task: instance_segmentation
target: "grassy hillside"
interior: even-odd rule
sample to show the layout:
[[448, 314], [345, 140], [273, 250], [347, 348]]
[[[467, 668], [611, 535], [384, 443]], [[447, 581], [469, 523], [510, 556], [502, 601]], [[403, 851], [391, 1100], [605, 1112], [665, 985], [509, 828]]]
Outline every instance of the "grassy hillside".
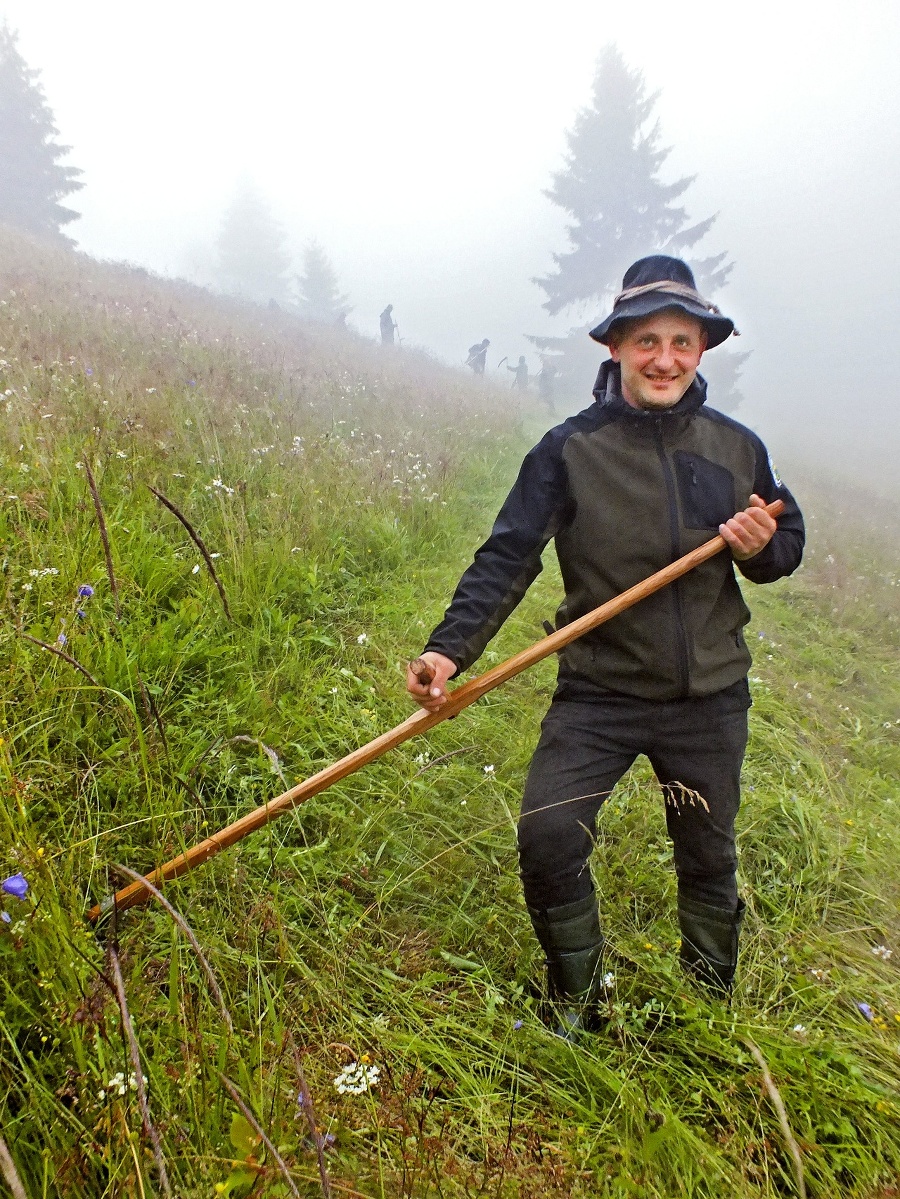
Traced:
[[[749, 905], [739, 985], [731, 1008], [711, 1000], [678, 973], [673, 874], [659, 792], [647, 770], [638, 767], [606, 807], [594, 864], [614, 976], [607, 1030], [574, 1049], [551, 1038], [537, 1017], [540, 965], [515, 876], [515, 813], [524, 773], [554, 678], [548, 662], [300, 808], [165, 890], [198, 939], [199, 954], [159, 901], [129, 912], [100, 939], [83, 919], [89, 906], [129, 880], [116, 865], [146, 871], [406, 717], [401, 668], [437, 618], [538, 428], [535, 414], [435, 363], [129, 271], [0, 237], [0, 552], [4, 609], [0, 629], [0, 871], [28, 880], [27, 896], [4, 895], [0, 1131], [30, 1196], [216, 1195], [513, 1196], [772, 1196], [798, 1193], [790, 1155], [757, 1055], [765, 1059], [801, 1154], [810, 1195], [900, 1195], [900, 830], [899, 554], [890, 511], [874, 512], [867, 498], [799, 492], [813, 516], [811, 555], [793, 580], [749, 591], [755, 614], [754, 710], [741, 825], [742, 889]], [[481, 662], [486, 666], [534, 640], [556, 605], [559, 583], [551, 565]], [[143, 1118], [108, 943], [116, 948], [153, 1126]], [[207, 546], [210, 562], [151, 487], [169, 499]], [[97, 504], [110, 542], [108, 569]]]

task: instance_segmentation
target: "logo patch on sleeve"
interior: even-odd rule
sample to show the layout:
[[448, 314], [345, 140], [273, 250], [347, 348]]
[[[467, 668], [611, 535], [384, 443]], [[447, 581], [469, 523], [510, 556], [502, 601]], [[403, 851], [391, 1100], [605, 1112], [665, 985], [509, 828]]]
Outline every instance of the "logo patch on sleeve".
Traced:
[[776, 485], [780, 488], [784, 486], [774, 462], [770, 453], [768, 456], [768, 465]]

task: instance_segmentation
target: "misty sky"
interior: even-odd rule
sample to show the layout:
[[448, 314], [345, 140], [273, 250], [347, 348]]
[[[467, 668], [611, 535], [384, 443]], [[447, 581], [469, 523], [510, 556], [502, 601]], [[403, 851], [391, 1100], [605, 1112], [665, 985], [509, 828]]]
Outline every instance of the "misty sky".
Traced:
[[0, 11], [19, 32], [21, 51], [40, 77], [73, 163], [83, 169], [86, 188], [70, 200], [84, 217], [67, 229], [86, 251], [178, 274], [212, 240], [239, 175], [248, 173], [268, 197], [297, 251], [312, 236], [323, 242], [355, 307], [350, 322], [374, 337], [379, 310], [392, 301], [403, 338], [460, 362], [468, 345], [488, 335], [498, 355], [532, 353], [521, 334], [568, 327], [548, 322], [530, 277], [548, 270], [551, 250], [564, 248], [564, 218], [541, 194], [564, 151], [564, 132], [589, 96], [594, 61], [610, 40], [661, 94], [657, 110], [665, 144], [674, 146], [665, 175], [698, 174], [685, 199], [692, 217], [720, 214], [701, 251], [728, 250], [736, 264], [729, 287], [716, 298], [744, 334], [735, 348], [754, 351], [741, 384], [748, 400], [738, 414], [779, 450], [829, 451], [850, 472], [896, 481], [895, 453], [900, 439], [900, 385], [882, 357], [894, 340], [900, 272], [897, 207], [900, 176], [900, 5], [890, 1], [713, 3], [462, 2], [450, 7], [401, 2], [215, 4], [202, 0], [131, 5], [105, 0], [0, 0]]

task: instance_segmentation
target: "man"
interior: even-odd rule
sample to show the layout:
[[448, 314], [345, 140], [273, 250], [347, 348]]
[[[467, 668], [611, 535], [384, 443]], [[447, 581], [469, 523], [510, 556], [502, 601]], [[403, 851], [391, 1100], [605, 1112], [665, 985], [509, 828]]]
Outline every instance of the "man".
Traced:
[[393, 345], [395, 332], [397, 325], [394, 321], [392, 315], [393, 308], [392, 304], [388, 304], [379, 316], [380, 324], [380, 329], [382, 345]]
[[557, 372], [555, 365], [547, 356], [542, 356], [541, 361], [541, 369], [537, 377], [539, 397], [550, 414], [555, 414], [554, 395], [554, 382]]
[[[647, 755], [663, 789], [668, 832], [673, 841], [683, 965], [718, 991], [729, 992], [733, 982], [744, 905], [737, 893], [734, 828], [750, 701], [747, 674], [751, 660], [741, 630], [750, 617], [733, 571], [761, 584], [790, 574], [800, 563], [805, 535], [799, 508], [775, 474], [760, 438], [740, 424], [706, 407], [706, 384], [697, 371], [703, 353], [732, 335], [734, 324], [698, 294], [690, 268], [679, 260], [656, 254], [631, 266], [610, 315], [590, 335], [611, 350], [596, 379], [594, 405], [549, 431], [525, 459], [517, 481], [422, 655], [434, 674], [426, 685], [409, 672], [407, 688], [423, 707], [434, 711], [446, 701], [445, 683], [473, 663], [540, 571], [540, 552], [554, 538], [566, 593], [556, 620], [561, 628], [720, 532], [729, 549], [562, 650], [558, 683], [529, 771], [519, 827], [520, 870], [529, 914], [546, 959], [551, 994], [560, 1004], [563, 1031], [575, 1027], [601, 993], [603, 943], [589, 861], [599, 808], [639, 754]], [[786, 506], [777, 526], [764, 507], [779, 497]]]
[[489, 339], [485, 338], [482, 342], [474, 345], [469, 348], [466, 364], [472, 368], [474, 374], [483, 376], [485, 372], [487, 350], [490, 344]]
[[520, 391], [527, 391], [529, 383], [529, 374], [525, 356], [521, 355], [516, 366], [507, 365], [507, 370], [514, 373], [515, 377], [512, 383], [512, 387]]

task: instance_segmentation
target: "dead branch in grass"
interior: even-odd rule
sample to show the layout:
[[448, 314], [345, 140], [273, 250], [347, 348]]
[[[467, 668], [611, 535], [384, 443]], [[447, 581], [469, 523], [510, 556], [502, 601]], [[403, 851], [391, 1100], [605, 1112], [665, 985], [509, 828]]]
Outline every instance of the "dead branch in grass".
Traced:
[[158, 1133], [151, 1117], [142, 1068], [139, 1047], [128, 1007], [118, 955], [115, 945], [111, 942], [107, 947], [107, 957], [112, 975], [111, 988], [117, 1000], [128, 1044], [138, 1101], [141, 1112], [144, 1129], [151, 1141], [158, 1171], [160, 1184], [166, 1196], [171, 1197], [173, 1193], [169, 1181]]
[[122, 615], [117, 584], [114, 571], [109, 538], [102, 504], [87, 454], [85, 454], [83, 461], [94, 505], [105, 556], [107, 572], [115, 604], [116, 618], [120, 620]]
[[219, 1078], [229, 1094], [275, 1161], [291, 1192], [298, 1199], [302, 1199], [285, 1162], [251, 1110], [241, 1096], [236, 1087], [224, 1074], [218, 1072]]
[[0, 1169], [14, 1199], [28, 1199], [27, 1195], [16, 1168], [15, 1164], [4, 1139], [0, 1135]]
[[183, 917], [158, 889], [137, 872], [120, 864], [113, 863], [113, 869], [137, 881], [144, 883], [150, 892], [161, 904], [188, 939], [198, 958], [205, 972], [212, 992], [220, 1009], [221, 1014], [230, 1034], [234, 1033], [233, 1021], [213, 971], [194, 933]]
[[21, 636], [44, 650], [53, 654], [65, 661], [84, 675], [91, 684], [102, 691], [101, 685], [76, 659], [58, 647], [45, 642], [22, 631]]
[[165, 507], [172, 512], [181, 523], [201, 553], [220, 596], [225, 614], [228, 620], [233, 620], [224, 588], [218, 576], [211, 556], [201, 537], [191, 523], [183, 514], [172, 501], [157, 489], [148, 484], [148, 488]]
[[760, 1049], [749, 1037], [744, 1037], [744, 1042], [762, 1071], [763, 1085], [776, 1112], [784, 1139], [792, 1159], [797, 1190], [801, 1199], [806, 1199], [806, 1190], [802, 1155], [790, 1127], [785, 1106], [779, 1091], [771, 1076], [765, 1059]]

